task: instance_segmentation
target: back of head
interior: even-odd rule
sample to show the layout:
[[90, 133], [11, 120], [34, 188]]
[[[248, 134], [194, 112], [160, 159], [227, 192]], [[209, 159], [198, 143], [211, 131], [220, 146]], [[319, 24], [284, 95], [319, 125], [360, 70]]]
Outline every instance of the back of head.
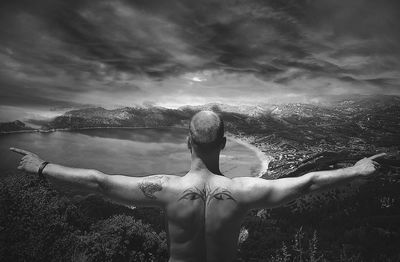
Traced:
[[189, 127], [189, 129], [191, 144], [201, 151], [210, 151], [219, 148], [224, 138], [224, 124], [221, 118], [215, 113], [211, 111], [200, 111], [192, 117]]

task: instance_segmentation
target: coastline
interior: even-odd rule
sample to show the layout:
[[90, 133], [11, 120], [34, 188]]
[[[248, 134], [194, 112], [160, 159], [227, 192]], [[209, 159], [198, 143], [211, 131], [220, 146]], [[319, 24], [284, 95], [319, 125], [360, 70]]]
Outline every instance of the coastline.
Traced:
[[267, 173], [269, 167], [269, 163], [272, 161], [273, 157], [264, 153], [263, 151], [246, 139], [246, 137], [240, 136], [235, 135], [231, 133], [230, 133], [225, 134], [229, 137], [233, 139], [240, 144], [248, 148], [254, 152], [260, 161], [261, 163], [261, 168], [259, 174], [256, 176], [260, 178], [264, 177]]
[[98, 127], [91, 127], [71, 128], [57, 128], [46, 130], [38, 129], [22, 130], [10, 131], [6, 131], [0, 132], [0, 135], [4, 135], [18, 133], [31, 133], [35, 132], [42, 133], [49, 133], [59, 131], [70, 131], [81, 130], [102, 129], [143, 129], [164, 128], [170, 128], [185, 129], [185, 127], [175, 126], [167, 126], [147, 127], [139, 127], [119, 126], [112, 126], [106, 127], [100, 126]]
[[18, 133], [27, 133], [40, 132], [40, 130], [36, 129], [33, 129], [29, 130], [23, 130], [7, 131], [2, 131], [1, 130], [0, 135], [4, 135]]
[[[255, 177], [264, 177], [267, 173], [269, 165], [273, 157], [266, 154], [244, 136], [240, 136], [233, 134], [229, 132], [226, 132], [226, 136], [234, 140], [238, 143], [246, 147], [255, 153], [261, 164], [261, 168], [258, 175]], [[35, 132], [42, 133], [48, 133], [60, 131], [63, 132], [65, 131], [69, 132], [79, 130], [107, 129], [144, 129], [165, 128], [169, 128], [186, 129], [185, 127], [179, 126], [168, 126], [146, 127], [129, 127], [125, 126], [120, 127], [111, 126], [107, 127], [93, 127], [71, 128], [61, 128], [45, 130], [36, 129], [28, 130], [23, 130], [4, 132], [0, 132], [0, 135], [14, 134], [19, 133], [31, 133]]]

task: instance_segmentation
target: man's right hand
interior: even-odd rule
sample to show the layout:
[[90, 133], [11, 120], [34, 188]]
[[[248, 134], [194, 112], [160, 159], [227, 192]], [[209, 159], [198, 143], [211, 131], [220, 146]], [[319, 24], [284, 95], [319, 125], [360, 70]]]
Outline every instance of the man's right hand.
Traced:
[[382, 157], [386, 155], [385, 153], [379, 153], [381, 154], [377, 154], [368, 158], [364, 158], [355, 163], [356, 164], [352, 167], [354, 168], [356, 173], [363, 176], [368, 176], [374, 174], [380, 166], [376, 161], [373, 161], [376, 159]]
[[16, 148], [11, 147], [10, 150], [23, 156], [21, 160], [17, 169], [32, 173], [37, 173], [41, 165], [44, 161], [45, 160], [40, 159], [39, 156], [31, 152], [22, 149]]

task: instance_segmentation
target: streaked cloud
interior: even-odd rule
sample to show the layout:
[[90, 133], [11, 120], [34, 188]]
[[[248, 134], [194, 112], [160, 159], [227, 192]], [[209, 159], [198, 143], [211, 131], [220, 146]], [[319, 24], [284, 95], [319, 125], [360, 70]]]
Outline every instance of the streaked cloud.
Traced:
[[362, 0], [337, 1], [331, 0], [271, 1], [252, 0], [248, 1], [177, 1], [146, 0], [51, 1], [5, 0], [0, 3], [0, 107], [7, 109], [0, 113], [0, 120], [9, 118], [11, 108], [18, 108], [17, 112], [26, 112], [25, 118], [31, 116], [33, 112], [42, 112], [95, 105], [108, 107], [127, 106], [143, 103], [177, 107], [181, 105], [214, 102], [233, 103], [267, 103], [316, 101], [335, 95], [358, 94], [400, 94], [400, 2], [392, 0], [384, 1]]

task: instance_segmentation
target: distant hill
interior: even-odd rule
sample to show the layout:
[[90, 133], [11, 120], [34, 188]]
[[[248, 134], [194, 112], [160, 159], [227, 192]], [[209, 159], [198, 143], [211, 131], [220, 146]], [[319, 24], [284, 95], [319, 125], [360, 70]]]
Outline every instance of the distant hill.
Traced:
[[56, 118], [46, 124], [43, 128], [48, 129], [66, 128], [70, 129], [94, 127], [159, 127], [163, 126], [186, 127], [192, 115], [201, 110], [212, 110], [221, 114], [226, 124], [226, 130], [233, 134], [251, 137], [254, 143], [263, 148], [271, 154], [293, 151], [300, 153], [305, 151], [348, 150], [366, 150], [370, 151], [377, 147], [387, 147], [400, 145], [400, 98], [392, 96], [360, 96], [349, 99], [347, 98], [324, 104], [309, 104], [295, 103], [279, 105], [272, 105], [236, 106], [213, 103], [200, 106], [186, 106], [176, 109], [169, 109], [161, 107], [131, 107], [109, 110], [100, 107], [74, 110]]
[[219, 112], [234, 113], [246, 115], [251, 116], [256, 116], [269, 113], [273, 107], [274, 106], [266, 104], [256, 105], [229, 105], [218, 103], [210, 103], [208, 104], [196, 106], [184, 106], [179, 108], [179, 110], [186, 111], [193, 111], [210, 110]]
[[150, 127], [173, 126], [181, 126], [185, 124], [184, 120], [185, 120], [189, 117], [183, 111], [176, 110], [158, 107], [127, 107], [113, 110], [109, 110], [99, 107], [95, 108], [90, 108], [70, 111], [61, 116], [57, 117], [46, 125], [43, 127], [46, 129], [61, 128], [69, 128], [73, 129], [77, 128], [98, 127]]
[[[323, 104], [312, 104], [296, 103], [276, 105], [229, 105], [214, 103], [198, 106], [186, 106], [175, 109], [170, 109], [156, 106], [136, 107], [127, 107], [110, 110], [100, 107], [72, 110], [43, 124], [42, 130], [63, 129], [72, 129], [102, 127], [182, 127], [186, 128], [192, 115], [201, 110], [212, 110], [222, 115], [226, 125], [226, 130], [232, 134], [244, 137], [272, 156], [285, 162], [282, 168], [287, 168], [287, 164], [293, 165], [287, 158], [288, 154], [294, 159], [302, 159], [311, 152], [348, 151], [372, 152], [380, 148], [395, 150], [400, 144], [400, 97], [392, 96], [356, 96], [349, 98], [338, 98], [332, 102]], [[4, 124], [2, 130], [19, 130], [28, 129], [21, 121]]]
[[18, 120], [15, 120], [17, 121], [0, 123], [0, 133], [14, 132], [17, 131], [33, 130], [32, 128], [25, 125], [26, 124]]
[[75, 110], [70, 111], [61, 116], [57, 117], [43, 126], [44, 129], [63, 128], [109, 127], [149, 127], [174, 126], [187, 127], [190, 117], [195, 113], [201, 110], [212, 110], [221, 114], [226, 122], [228, 131], [235, 133], [271, 135], [283, 134], [287, 138], [298, 142], [327, 141], [332, 139], [331, 134], [336, 138], [358, 136], [365, 138], [370, 137], [376, 133], [385, 132], [389, 135], [399, 135], [400, 111], [400, 97], [379, 96], [377, 97], [361, 97], [337, 101], [333, 103], [324, 105], [292, 103], [293, 104], [274, 105], [236, 106], [213, 103], [200, 106], [186, 106], [175, 109], [169, 109], [161, 107], [127, 107], [118, 109], [108, 110], [100, 107]]

